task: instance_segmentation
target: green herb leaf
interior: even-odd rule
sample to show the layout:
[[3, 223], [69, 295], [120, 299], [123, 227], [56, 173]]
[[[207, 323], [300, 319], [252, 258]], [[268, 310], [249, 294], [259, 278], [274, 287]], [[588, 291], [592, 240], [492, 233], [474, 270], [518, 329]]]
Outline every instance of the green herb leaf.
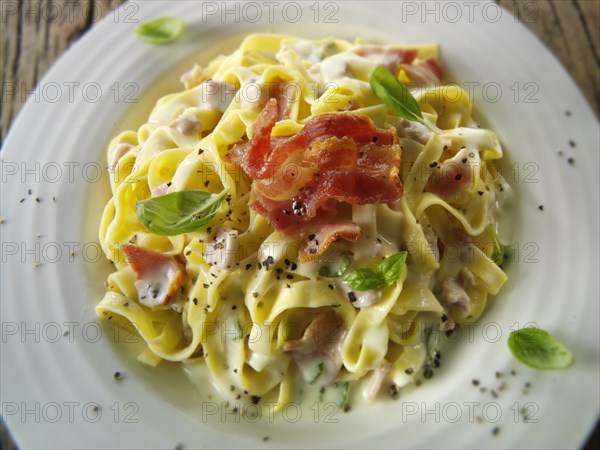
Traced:
[[508, 346], [515, 357], [524, 364], [533, 368], [545, 370], [554, 369], [562, 369], [570, 367], [574, 362], [574, 358], [568, 349], [558, 340], [545, 331], [538, 328], [530, 327], [513, 331], [510, 335], [508, 341]]
[[416, 100], [405, 86], [389, 71], [383, 67], [379, 66], [374, 69], [369, 78], [369, 82], [372, 89], [375, 94], [383, 103], [389, 107], [399, 116], [408, 120], [418, 122], [424, 125], [432, 131], [436, 132], [424, 119], [419, 106]]
[[407, 256], [407, 251], [402, 251], [400, 252], [385, 258], [378, 264], [377, 269], [378, 274], [382, 277], [388, 287], [398, 280], [402, 271], [404, 267]]
[[136, 202], [136, 212], [139, 222], [150, 232], [158, 235], [169, 236], [177, 235], [196, 230], [209, 222], [220, 208], [223, 199], [226, 194], [226, 190], [217, 195], [201, 190], [184, 190]]
[[316, 373], [313, 377], [309, 382], [309, 384], [311, 384], [315, 383], [317, 379], [321, 376], [324, 370], [324, 364], [325, 363], [321, 362], [316, 367]]
[[508, 253], [512, 249], [512, 245], [505, 245], [501, 243], [494, 227], [491, 223], [490, 225], [489, 223], [488, 230], [492, 244], [492, 253], [491, 258], [497, 265], [501, 265], [504, 261]]
[[407, 256], [407, 251], [402, 251], [383, 259], [378, 265], [375, 272], [369, 268], [362, 268], [355, 270], [345, 277], [344, 282], [352, 289], [362, 291], [389, 286], [398, 280], [404, 267]]
[[341, 263], [336, 271], [332, 270], [330, 266], [322, 266], [319, 270], [319, 275], [325, 277], [332, 278], [341, 277], [351, 263], [351, 259], [347, 253], [343, 253], [341, 256]]
[[324, 45], [322, 51], [321, 56], [321, 60], [325, 59], [335, 54], [339, 53], [339, 51], [340, 51], [335, 42], [328, 42], [328, 43]]
[[161, 45], [170, 43], [178, 39], [184, 31], [185, 26], [183, 20], [171, 17], [162, 17], [140, 24], [135, 30], [136, 34], [142, 39], [153, 44], [157, 44]]
[[353, 290], [366, 291], [372, 289], [384, 287], [387, 286], [383, 277], [369, 268], [361, 268], [353, 271], [344, 278], [344, 282]]
[[349, 398], [349, 382], [344, 382], [342, 383], [341, 384], [341, 399], [339, 404], [337, 405], [341, 408], [348, 404]]

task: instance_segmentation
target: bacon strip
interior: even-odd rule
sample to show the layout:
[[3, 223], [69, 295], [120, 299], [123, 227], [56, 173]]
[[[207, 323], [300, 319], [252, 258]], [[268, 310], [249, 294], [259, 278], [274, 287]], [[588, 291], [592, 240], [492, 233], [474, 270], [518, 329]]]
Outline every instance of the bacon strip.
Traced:
[[413, 64], [402, 64], [402, 68], [408, 76], [411, 84], [422, 86], [433, 86], [439, 84], [443, 76], [442, 70], [437, 59], [433, 57], [429, 57], [424, 60]]
[[137, 280], [135, 284], [138, 294], [139, 303], [149, 307], [155, 307], [167, 304], [175, 292], [177, 292], [184, 282], [184, 272], [181, 266], [174, 257], [155, 252], [142, 247], [129, 244], [125, 244], [120, 247], [126, 257], [127, 261], [134, 271], [136, 275]]
[[253, 180], [254, 199], [250, 205], [268, 219], [274, 227], [285, 234], [304, 238], [315, 231], [316, 227], [338, 224], [338, 230], [331, 233], [324, 250], [334, 239], [350, 237], [352, 241], [358, 238], [358, 231], [339, 228], [338, 207], [342, 202], [357, 205], [387, 203], [400, 198], [403, 192], [399, 174], [401, 150], [395, 131], [378, 129], [368, 117], [345, 112], [327, 113], [313, 117], [300, 132], [287, 138], [271, 138], [270, 133], [277, 120], [278, 114], [277, 101], [271, 98], [253, 126], [253, 135], [249, 143], [240, 145], [230, 155], [231, 159], [244, 170]]
[[361, 230], [359, 226], [352, 222], [346, 222], [342, 223], [338, 223], [317, 227], [314, 234], [310, 234], [306, 243], [300, 250], [300, 261], [309, 261], [324, 253], [332, 243], [340, 239], [340, 238], [349, 241], [357, 241], [361, 235]]
[[439, 195], [448, 201], [451, 201], [469, 187], [473, 179], [473, 168], [467, 157], [468, 152], [465, 148], [452, 157], [447, 159], [437, 166], [437, 168], [430, 177], [426, 185], [426, 190], [435, 193]]

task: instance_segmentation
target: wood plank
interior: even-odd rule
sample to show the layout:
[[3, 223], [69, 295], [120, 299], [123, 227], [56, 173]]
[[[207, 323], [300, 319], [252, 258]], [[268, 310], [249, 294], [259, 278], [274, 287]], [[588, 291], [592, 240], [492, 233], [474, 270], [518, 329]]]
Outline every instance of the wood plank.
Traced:
[[10, 125], [38, 82], [59, 56], [63, 53], [98, 21], [117, 7], [124, 0], [94, 0], [79, 2], [68, 0], [41, 2], [37, 0], [4, 1], [1, 7], [3, 28], [0, 41], [2, 68], [2, 78], [3, 96], [0, 108], [0, 144], [4, 139]]
[[600, 65], [600, 1], [596, 0], [573, 0], [573, 3], [580, 16], [580, 20], [585, 30], [585, 32], [592, 47], [596, 61], [596, 63]]
[[563, 0], [559, 1], [541, 0], [534, 2], [530, 0], [500, 0], [499, 3], [506, 8], [535, 34], [557, 58], [575, 81], [590, 104], [596, 115], [600, 117], [600, 75], [598, 62], [595, 54], [598, 43], [598, 22], [600, 18], [600, 2], [596, 0]]

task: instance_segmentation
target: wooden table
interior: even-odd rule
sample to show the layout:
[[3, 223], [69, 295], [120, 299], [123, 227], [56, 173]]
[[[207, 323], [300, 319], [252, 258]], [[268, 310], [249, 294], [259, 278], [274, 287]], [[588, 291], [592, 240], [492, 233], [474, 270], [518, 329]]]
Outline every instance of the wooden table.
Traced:
[[[68, 20], [54, 15], [56, 10], [36, 0], [4, 0], [2, 6], [2, 30], [0, 38], [2, 89], [10, 83], [25, 83], [26, 88], [31, 90], [60, 55], [99, 20], [121, 4], [124, 0], [81, 0], [77, 2], [70, 0], [53, 1], [63, 13], [69, 12]], [[600, 116], [600, 0], [495, 0], [524, 23], [550, 50], [560, 61], [581, 89], [597, 116]], [[0, 113], [0, 142], [3, 142], [13, 120], [23, 104], [21, 96], [8, 96], [3, 94]], [[598, 444], [598, 428], [586, 447], [591, 449]]]

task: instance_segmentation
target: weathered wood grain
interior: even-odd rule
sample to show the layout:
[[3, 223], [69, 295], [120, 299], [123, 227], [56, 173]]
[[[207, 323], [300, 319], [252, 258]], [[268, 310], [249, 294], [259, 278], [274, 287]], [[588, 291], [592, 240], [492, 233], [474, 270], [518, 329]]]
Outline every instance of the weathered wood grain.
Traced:
[[598, 22], [600, 15], [600, 0], [546, 0], [534, 2], [530, 0], [500, 0], [500, 4], [504, 6], [523, 21], [528, 28], [535, 33], [557, 58], [574, 79], [598, 116], [600, 112], [600, 63], [598, 59], [599, 36], [598, 31]]
[[123, 0], [102, 0], [76, 1], [70, 0], [50, 1], [28, 0], [3, 0], [0, 4], [2, 32], [0, 34], [2, 93], [0, 107], [0, 137], [3, 141], [12, 122], [28, 96], [27, 92], [33, 90], [40, 79], [59, 56], [63, 53], [98, 21], [118, 6]]

